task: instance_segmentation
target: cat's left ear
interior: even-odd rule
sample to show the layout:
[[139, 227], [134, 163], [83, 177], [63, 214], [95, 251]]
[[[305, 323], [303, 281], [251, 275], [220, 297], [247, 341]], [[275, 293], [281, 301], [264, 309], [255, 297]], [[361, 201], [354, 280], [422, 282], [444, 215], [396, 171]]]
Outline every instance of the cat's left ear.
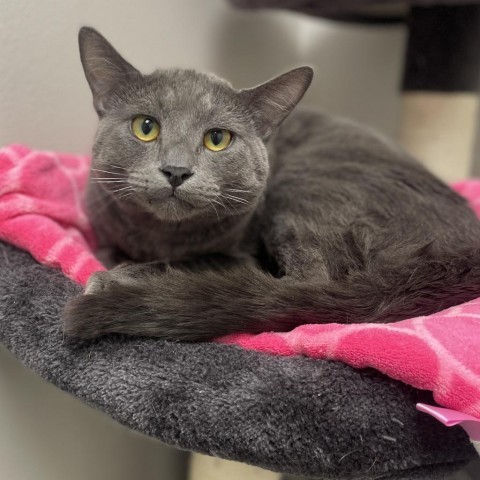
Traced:
[[79, 32], [79, 43], [81, 59], [85, 74], [93, 95], [94, 106], [97, 112], [100, 116], [105, 112], [109, 95], [120, 85], [126, 83], [134, 77], [141, 76], [140, 72], [124, 59], [102, 35], [92, 28], [88, 27], [82, 27]]
[[261, 136], [266, 140], [275, 128], [285, 119], [301, 99], [311, 83], [313, 76], [313, 72], [312, 68], [305, 66], [290, 71], [254, 88], [241, 90], [240, 94], [242, 95], [252, 114], [256, 125]]

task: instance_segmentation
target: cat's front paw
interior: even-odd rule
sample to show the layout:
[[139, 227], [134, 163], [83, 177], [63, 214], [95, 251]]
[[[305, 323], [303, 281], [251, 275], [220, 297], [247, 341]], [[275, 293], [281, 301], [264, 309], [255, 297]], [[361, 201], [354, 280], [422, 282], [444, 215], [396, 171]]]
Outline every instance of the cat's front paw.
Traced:
[[88, 280], [84, 293], [84, 295], [92, 295], [104, 291], [112, 280], [112, 277], [109, 271], [100, 271], [92, 274]]
[[[106, 314], [109, 307], [102, 302], [102, 297], [101, 293], [88, 293], [74, 298], [68, 302], [63, 312], [62, 317], [64, 327], [63, 329], [66, 336], [82, 339], [89, 339], [97, 337], [104, 334], [104, 326], [102, 320]], [[99, 284], [94, 286], [95, 289]]]
[[124, 262], [114, 268], [107, 271], [99, 271], [92, 274], [87, 283], [84, 293], [85, 295], [89, 295], [102, 292], [114, 286], [114, 284], [128, 285], [132, 285], [142, 279], [143, 275], [159, 270], [158, 264], [136, 264], [132, 262]]

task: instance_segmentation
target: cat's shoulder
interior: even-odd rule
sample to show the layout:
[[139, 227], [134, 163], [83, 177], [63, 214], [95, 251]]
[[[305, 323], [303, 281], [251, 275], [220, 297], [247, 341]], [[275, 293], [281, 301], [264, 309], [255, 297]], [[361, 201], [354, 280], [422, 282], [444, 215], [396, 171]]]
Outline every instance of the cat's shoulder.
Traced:
[[345, 149], [344, 148], [360, 147], [370, 149], [386, 149], [391, 152], [403, 156], [404, 152], [395, 142], [386, 135], [379, 132], [371, 126], [339, 115], [335, 115], [318, 109], [304, 107], [296, 110], [284, 121], [276, 135], [275, 142], [294, 144], [314, 143], [320, 146]]

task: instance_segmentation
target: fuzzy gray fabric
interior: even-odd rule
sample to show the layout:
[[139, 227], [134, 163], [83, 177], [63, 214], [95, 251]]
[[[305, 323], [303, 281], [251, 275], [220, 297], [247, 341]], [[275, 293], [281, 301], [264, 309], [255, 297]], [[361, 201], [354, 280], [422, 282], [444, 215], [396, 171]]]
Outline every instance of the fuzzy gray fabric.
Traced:
[[431, 402], [430, 395], [389, 379], [374, 370], [355, 370], [343, 364], [297, 357], [276, 357], [211, 343], [184, 344], [141, 338], [106, 337], [92, 342], [75, 342], [63, 338], [60, 313], [67, 300], [82, 290], [57, 271], [38, 264], [28, 254], [8, 245], [0, 244], [0, 341], [26, 365], [50, 382], [133, 429], [178, 447], [249, 463], [273, 470], [328, 479], [442, 479], [446, 473], [458, 469], [475, 455], [465, 433], [458, 427], [447, 429], [426, 415], [416, 411], [414, 407], [416, 401]]
[[[358, 13], [362, 8], [374, 6], [387, 6], [390, 4], [399, 4], [398, 0], [337, 0], [333, 1], [329, 0], [230, 0], [230, 2], [237, 7], [244, 8], [276, 8], [294, 10], [311, 15], [332, 17], [336, 17], [340, 18], [344, 15], [348, 15]], [[407, 0], [402, 3], [420, 6], [447, 5], [457, 5], [479, 3], [479, 0]]]

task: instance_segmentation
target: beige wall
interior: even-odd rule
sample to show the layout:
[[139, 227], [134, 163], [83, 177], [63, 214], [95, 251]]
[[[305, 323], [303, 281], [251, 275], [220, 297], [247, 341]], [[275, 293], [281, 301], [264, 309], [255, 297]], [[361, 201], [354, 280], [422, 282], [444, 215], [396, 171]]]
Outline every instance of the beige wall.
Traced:
[[391, 134], [396, 130], [398, 103], [397, 88], [404, 42], [404, 33], [401, 27], [370, 28], [340, 25], [286, 12], [253, 13], [233, 10], [224, 0], [195, 1], [191, 0], [144, 0], [140, 2], [125, 0], [0, 0], [0, 145], [21, 141], [33, 147], [78, 152], [89, 152], [96, 123], [89, 92], [78, 57], [77, 32], [81, 25], [90, 25], [100, 30], [137, 67], [146, 72], [162, 67], [191, 67], [215, 72], [228, 78], [237, 86], [250, 86], [265, 80], [286, 69], [306, 63], [315, 67], [316, 77], [305, 102], [360, 119]]

